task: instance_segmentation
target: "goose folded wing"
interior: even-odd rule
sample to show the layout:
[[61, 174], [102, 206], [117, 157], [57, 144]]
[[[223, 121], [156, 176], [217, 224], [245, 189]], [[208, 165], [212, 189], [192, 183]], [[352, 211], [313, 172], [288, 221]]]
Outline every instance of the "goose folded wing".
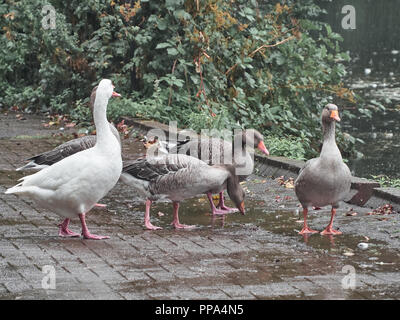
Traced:
[[62, 144], [58, 146], [54, 149], [35, 156], [28, 159], [33, 161], [39, 165], [52, 165], [57, 162], [78, 152], [91, 148], [95, 145], [96, 141], [96, 136], [89, 135], [91, 136], [86, 136], [69, 141]]

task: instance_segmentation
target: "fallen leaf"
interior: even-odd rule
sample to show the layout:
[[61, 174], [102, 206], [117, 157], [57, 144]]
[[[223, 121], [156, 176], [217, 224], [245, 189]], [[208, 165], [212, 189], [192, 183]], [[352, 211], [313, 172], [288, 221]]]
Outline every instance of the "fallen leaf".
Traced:
[[392, 214], [396, 212], [393, 210], [393, 206], [391, 204], [387, 204], [385, 205], [384, 205], [375, 209], [371, 212], [367, 213], [367, 215], [381, 215]]
[[352, 209], [344, 215], [349, 216], [355, 216], [359, 213], [353, 211], [353, 209]]
[[65, 127], [70, 128], [72, 128], [76, 126], [76, 123], [72, 122], [71, 123], [67, 123], [65, 126]]
[[345, 251], [343, 254], [343, 255], [348, 256], [354, 256], [354, 252], [349, 251]]

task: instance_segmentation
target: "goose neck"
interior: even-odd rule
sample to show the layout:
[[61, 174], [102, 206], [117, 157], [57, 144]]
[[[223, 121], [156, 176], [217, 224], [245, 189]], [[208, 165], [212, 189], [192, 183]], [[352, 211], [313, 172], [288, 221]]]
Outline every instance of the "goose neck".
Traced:
[[340, 151], [337, 146], [335, 139], [335, 122], [333, 121], [331, 122], [323, 122], [323, 144], [320, 156], [323, 158], [327, 158], [328, 159], [342, 161], [342, 159]]
[[335, 121], [330, 121], [332, 122], [324, 122], [322, 123], [323, 127], [323, 140], [325, 144], [325, 141], [330, 142], [332, 141], [335, 142]]
[[106, 96], [100, 92], [101, 93], [97, 93], [94, 105], [94, 121], [96, 128], [97, 143], [102, 144], [106, 141], [109, 135], [112, 134], [110, 128], [109, 124], [107, 120], [106, 112], [108, 103], [108, 100]]

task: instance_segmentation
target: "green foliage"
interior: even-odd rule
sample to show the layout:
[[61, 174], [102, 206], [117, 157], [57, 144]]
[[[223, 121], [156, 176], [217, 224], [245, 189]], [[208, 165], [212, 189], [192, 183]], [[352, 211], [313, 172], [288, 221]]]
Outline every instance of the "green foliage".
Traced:
[[[299, 1], [289, 0], [274, 1], [242, 0], [230, 1], [216, 0], [194, 1], [190, 0], [136, 1], [111, 0], [107, 1], [90, 0], [86, 1], [36, 0], [15, 1], [7, 0], [0, 5], [2, 35], [0, 41], [0, 103], [5, 107], [17, 106], [24, 108], [70, 114], [73, 118], [88, 121], [92, 118], [83, 111], [92, 88], [103, 77], [111, 78], [124, 98], [110, 102], [109, 116], [115, 120], [125, 115], [153, 119], [165, 122], [175, 119], [180, 127], [190, 127], [197, 130], [205, 128], [256, 128], [271, 138], [276, 153], [297, 158], [306, 158], [316, 155], [321, 139], [320, 112], [326, 103], [334, 101], [354, 102], [353, 94], [341, 82], [346, 73], [343, 61], [348, 61], [348, 55], [340, 51], [339, 44], [341, 37], [332, 31], [329, 25], [317, 21], [322, 11], [312, 0]], [[56, 10], [56, 29], [43, 30], [41, 8], [50, 2]], [[354, 143], [339, 133], [340, 146], [347, 152], [351, 151]], [[344, 110], [341, 117], [353, 117], [349, 111]]]
[[300, 137], [291, 136], [287, 137], [267, 136], [264, 142], [268, 149], [270, 154], [275, 155], [283, 156], [289, 158], [300, 160], [306, 160], [306, 150], [309, 144], [309, 140], [306, 138], [303, 139]]
[[374, 176], [376, 175], [371, 175], [372, 178], [379, 183], [380, 183], [381, 187], [387, 187], [400, 188], [400, 179], [392, 178], [385, 175], [380, 175]]

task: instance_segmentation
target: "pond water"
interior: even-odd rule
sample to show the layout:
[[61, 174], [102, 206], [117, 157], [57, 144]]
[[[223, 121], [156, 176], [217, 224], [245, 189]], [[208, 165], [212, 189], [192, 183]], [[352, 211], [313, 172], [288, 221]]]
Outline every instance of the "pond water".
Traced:
[[[365, 100], [366, 108], [372, 112], [372, 118], [356, 111], [358, 117], [354, 119], [343, 119], [342, 126], [342, 130], [349, 133], [365, 142], [364, 144], [358, 143], [356, 148], [364, 155], [356, 159], [352, 159], [349, 164], [350, 168], [354, 175], [369, 178], [373, 175], [378, 175], [382, 174], [392, 177], [400, 178], [400, 158], [399, 156], [400, 148], [400, 75], [396, 62], [400, 59], [400, 53], [396, 50], [390, 50], [392, 51], [379, 53], [373, 52], [370, 60], [366, 63], [354, 58], [350, 68], [350, 74], [346, 81], [348, 86], [358, 94]], [[375, 106], [375, 101], [380, 103], [385, 107], [385, 111]]]
[[[385, 111], [376, 108], [372, 113], [372, 119], [360, 113], [358, 119], [342, 119], [341, 129], [366, 142], [357, 146], [357, 150], [364, 154], [362, 158], [350, 160], [349, 165], [353, 173], [358, 176], [369, 178], [373, 175], [383, 174], [388, 176], [400, 178], [400, 160], [398, 156], [400, 149], [399, 131], [400, 121], [400, 26], [398, 19], [400, 12], [399, 0], [376, 1], [372, 0], [354, 0], [350, 2], [345, 0], [318, 0], [317, 3], [327, 11], [319, 17], [331, 26], [333, 31], [340, 34], [344, 39], [340, 44], [341, 49], [350, 53], [351, 61], [346, 68], [349, 73], [345, 82], [347, 86], [352, 89], [364, 99], [367, 106], [372, 106], [375, 100], [385, 106]], [[349, 5], [353, 7], [355, 20], [354, 29], [345, 29], [342, 22], [348, 12], [344, 7]]]

